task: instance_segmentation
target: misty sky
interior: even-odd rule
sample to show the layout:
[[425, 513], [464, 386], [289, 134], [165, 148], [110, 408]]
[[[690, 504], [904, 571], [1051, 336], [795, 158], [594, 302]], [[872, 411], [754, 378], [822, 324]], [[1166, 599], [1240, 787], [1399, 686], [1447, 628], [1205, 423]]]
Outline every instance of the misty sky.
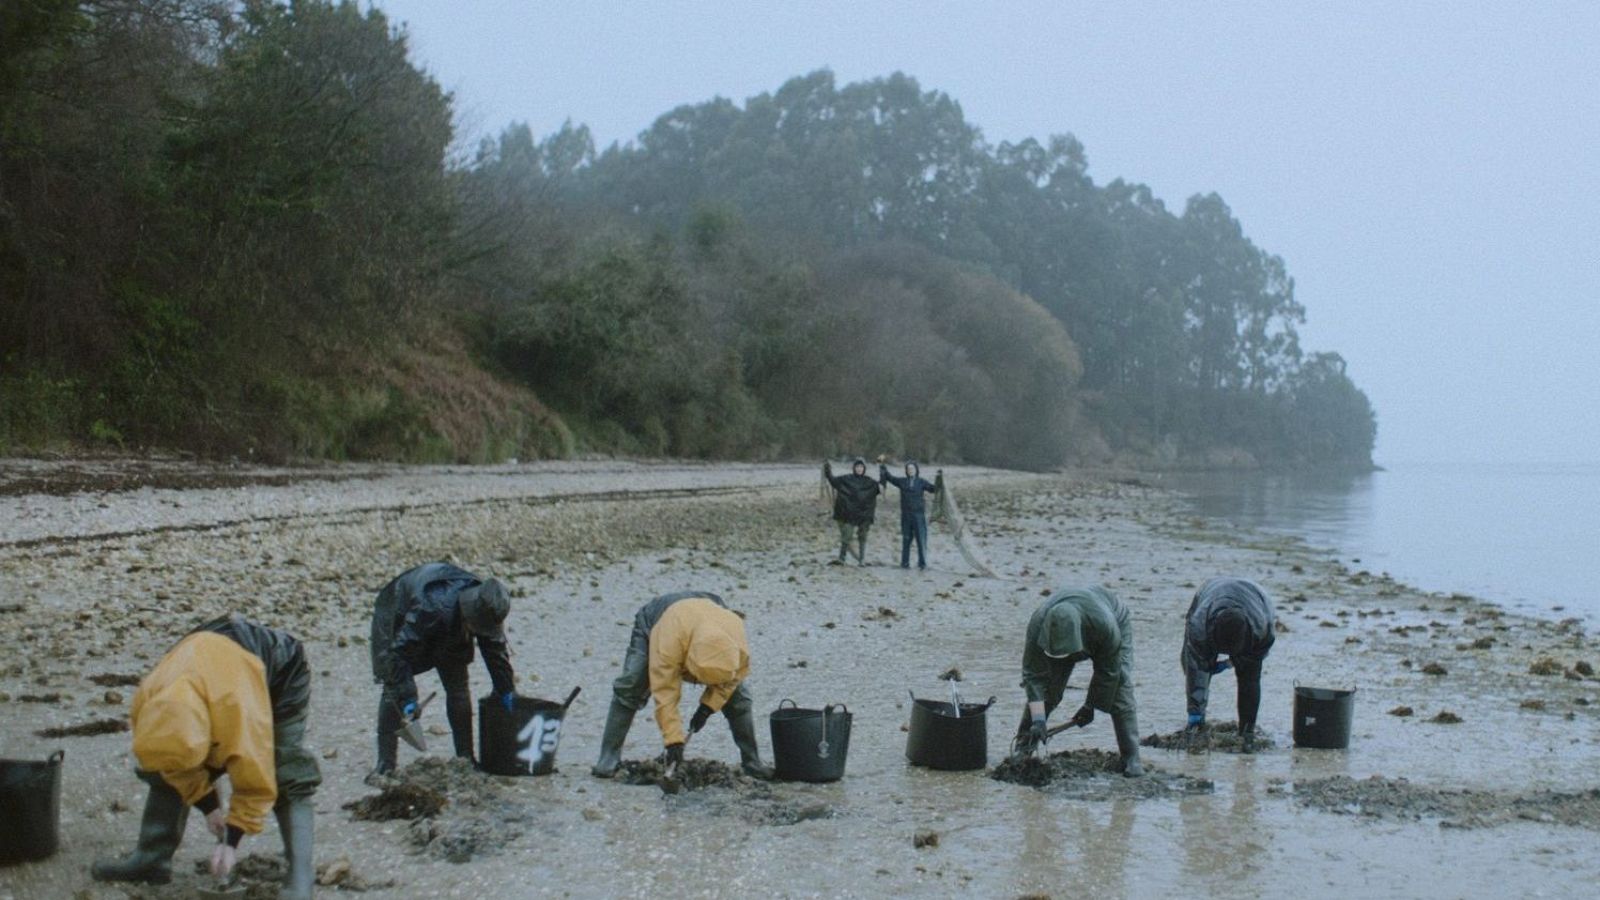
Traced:
[[407, 23], [417, 59], [455, 94], [463, 134], [480, 135], [519, 119], [543, 136], [568, 118], [589, 125], [601, 145], [631, 139], [668, 108], [721, 95], [739, 101], [824, 66], [843, 83], [902, 71], [955, 97], [991, 143], [1071, 131], [1085, 144], [1097, 184], [1121, 177], [1150, 185], [1175, 213], [1194, 192], [1220, 192], [1257, 245], [1284, 257], [1309, 314], [1301, 338], [1309, 350], [1340, 350], [1379, 411], [1378, 462], [1433, 460], [1600, 461], [1600, 52], [1600, 2], [1134, 3], [536, 3], [505, 0], [377, 0], [394, 21]]

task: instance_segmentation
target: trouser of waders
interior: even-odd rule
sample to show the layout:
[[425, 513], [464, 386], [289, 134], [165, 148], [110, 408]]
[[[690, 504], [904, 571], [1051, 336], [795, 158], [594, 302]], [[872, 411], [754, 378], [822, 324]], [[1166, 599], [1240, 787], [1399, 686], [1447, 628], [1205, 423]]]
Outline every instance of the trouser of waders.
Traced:
[[[467, 663], [440, 665], [437, 670], [445, 693], [446, 713], [451, 731], [455, 757], [474, 759], [473, 716]], [[397, 765], [399, 731], [404, 722], [399, 703], [399, 696], [394, 688], [386, 685], [381, 695], [377, 716], [377, 773], [391, 772]]]
[[838, 527], [840, 540], [839, 561], [844, 562], [849, 552], [852, 535], [857, 545], [855, 553], [858, 562], [864, 563], [864, 554], [866, 538], [871, 523], [856, 524], [840, 521]]
[[928, 531], [926, 516], [921, 514], [903, 514], [901, 522], [902, 549], [901, 556], [901, 568], [909, 568], [909, 553], [911, 545], [916, 542], [918, 568], [926, 568], [925, 549]]

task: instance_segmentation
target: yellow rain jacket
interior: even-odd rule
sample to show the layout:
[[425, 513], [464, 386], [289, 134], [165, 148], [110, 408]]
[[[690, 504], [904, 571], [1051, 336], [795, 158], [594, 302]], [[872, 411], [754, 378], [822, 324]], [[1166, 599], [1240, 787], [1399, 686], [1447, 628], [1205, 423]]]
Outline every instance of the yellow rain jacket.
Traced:
[[679, 708], [683, 680], [707, 686], [699, 701], [714, 711], [720, 711], [749, 672], [749, 649], [742, 620], [738, 615], [707, 599], [693, 598], [672, 603], [649, 634], [649, 680], [651, 693], [656, 705], [655, 715], [666, 745], [681, 743], [686, 740]]
[[248, 834], [258, 834], [277, 797], [272, 706], [262, 661], [235, 641], [213, 632], [197, 632], [181, 640], [140, 683], [132, 702], [133, 751], [142, 770], [158, 773], [190, 806], [212, 791], [212, 773], [227, 772], [232, 788], [226, 823]]

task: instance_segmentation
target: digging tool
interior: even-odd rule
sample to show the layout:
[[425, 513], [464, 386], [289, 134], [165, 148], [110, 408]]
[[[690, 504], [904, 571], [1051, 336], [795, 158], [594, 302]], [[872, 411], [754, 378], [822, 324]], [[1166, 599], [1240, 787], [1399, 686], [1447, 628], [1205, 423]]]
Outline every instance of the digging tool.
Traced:
[[408, 721], [403, 719], [403, 723], [397, 730], [397, 734], [409, 745], [420, 752], [427, 752], [427, 745], [425, 733], [420, 723], [420, 718], [427, 705], [437, 696], [437, 692], [433, 692], [420, 704], [413, 715]]
[[1072, 720], [1047, 730], [1044, 742], [1030, 747], [1026, 754], [1019, 752], [1017, 745], [1018, 739], [1013, 741], [1012, 758], [1020, 758], [1024, 756], [1031, 756], [1043, 751], [1049, 739], [1061, 733], [1076, 727], [1084, 727], [1079, 723]]
[[[236, 865], [233, 870], [227, 877], [219, 879], [210, 887], [201, 886], [197, 888], [197, 893], [201, 900], [239, 900], [246, 895], [246, 888], [241, 882], [241, 872]], [[218, 841], [219, 845], [224, 841]]]
[[575, 686], [564, 701], [562, 705], [563, 710], [569, 708], [572, 703], [581, 691], [581, 686]]

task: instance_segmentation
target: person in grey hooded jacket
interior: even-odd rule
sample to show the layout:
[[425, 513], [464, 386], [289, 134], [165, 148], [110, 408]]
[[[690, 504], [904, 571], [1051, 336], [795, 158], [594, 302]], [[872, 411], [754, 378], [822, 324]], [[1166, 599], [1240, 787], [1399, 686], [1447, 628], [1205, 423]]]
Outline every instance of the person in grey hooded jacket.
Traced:
[[1210, 579], [1197, 590], [1187, 614], [1184, 641], [1179, 660], [1185, 673], [1189, 730], [1203, 727], [1209, 696], [1209, 684], [1212, 677], [1232, 667], [1236, 674], [1239, 729], [1247, 747], [1252, 744], [1260, 700], [1260, 682], [1263, 663], [1275, 640], [1274, 608], [1269, 597], [1260, 586], [1246, 579], [1224, 577]]
[[1022, 683], [1028, 699], [1017, 735], [1017, 748], [1024, 753], [1042, 746], [1047, 737], [1046, 718], [1059, 704], [1077, 662], [1092, 661], [1093, 671], [1084, 703], [1070, 721], [1080, 728], [1092, 723], [1096, 709], [1110, 714], [1125, 777], [1142, 776], [1133, 688], [1133, 635], [1130, 610], [1106, 587], [1097, 585], [1061, 590], [1038, 607], [1028, 624], [1022, 666]]

